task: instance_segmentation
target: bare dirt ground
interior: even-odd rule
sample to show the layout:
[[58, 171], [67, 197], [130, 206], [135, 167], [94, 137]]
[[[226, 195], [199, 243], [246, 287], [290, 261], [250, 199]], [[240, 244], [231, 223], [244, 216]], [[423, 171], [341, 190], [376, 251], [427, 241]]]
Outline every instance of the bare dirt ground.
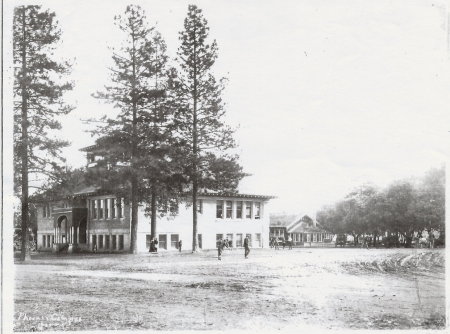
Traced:
[[15, 315], [15, 331], [123, 329], [193, 330], [206, 329], [216, 330], [237, 329], [297, 329], [301, 327], [331, 329], [445, 329], [445, 305], [444, 250], [398, 249], [303, 249], [269, 250], [253, 249], [248, 260], [244, 259], [243, 250], [226, 250], [221, 262], [217, 260], [216, 251], [208, 251], [197, 254], [181, 253], [126, 255], [37, 255], [29, 264], [16, 264]]

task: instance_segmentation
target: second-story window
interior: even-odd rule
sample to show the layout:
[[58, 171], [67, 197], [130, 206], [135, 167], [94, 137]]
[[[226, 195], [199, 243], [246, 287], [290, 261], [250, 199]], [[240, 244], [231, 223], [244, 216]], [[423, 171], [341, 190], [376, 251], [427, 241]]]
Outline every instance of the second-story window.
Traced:
[[256, 219], [260, 219], [261, 217], [261, 203], [259, 202], [255, 202], [255, 214], [254, 218]]
[[97, 219], [97, 204], [96, 206], [97, 201], [95, 200], [93, 200], [92, 203], [92, 215], [93, 219]]
[[113, 198], [111, 200], [111, 218], [115, 218], [116, 216], [116, 200], [117, 199]]
[[110, 199], [106, 199], [104, 200], [105, 210], [105, 218], [107, 219], [111, 218], [110, 215]]
[[48, 217], [47, 218], [51, 217], [50, 205], [46, 204], [48, 205], [45, 205], [44, 210], [44, 217]]
[[217, 201], [216, 208], [216, 218], [223, 218], [223, 201], [221, 200], [219, 201]]
[[104, 215], [104, 209], [103, 200], [98, 200], [99, 213], [98, 216], [99, 219], [103, 219]]
[[174, 201], [170, 201], [169, 204], [169, 214], [173, 216], [178, 214], [179, 210], [178, 203], [177, 203]]
[[237, 203], [236, 201], [236, 218], [238, 219], [242, 219], [243, 209], [243, 203], [242, 201], [238, 201]]
[[232, 218], [232, 201], [226, 201], [226, 218]]
[[251, 219], [252, 217], [252, 202], [248, 201], [246, 202], [245, 203], [245, 207], [246, 205], [245, 212], [245, 216], [247, 219]]
[[124, 200], [125, 199], [121, 198], [119, 199], [118, 200], [118, 208], [119, 218], [124, 218]]

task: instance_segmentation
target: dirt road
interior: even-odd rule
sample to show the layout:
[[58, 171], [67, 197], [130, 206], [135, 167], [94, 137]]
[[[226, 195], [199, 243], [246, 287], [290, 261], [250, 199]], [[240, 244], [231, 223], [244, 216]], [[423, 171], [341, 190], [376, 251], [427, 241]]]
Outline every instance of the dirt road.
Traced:
[[245, 261], [242, 250], [227, 250], [221, 262], [217, 260], [215, 250], [198, 254], [180, 253], [129, 255], [40, 256], [33, 259], [31, 264], [16, 264], [15, 331], [46, 330], [142, 329], [186, 330], [209, 329], [286, 329], [302, 327], [332, 329], [350, 328], [355, 329], [441, 329], [445, 328], [444, 250], [395, 249], [325, 249], [259, 250], [253, 249], [249, 259]]

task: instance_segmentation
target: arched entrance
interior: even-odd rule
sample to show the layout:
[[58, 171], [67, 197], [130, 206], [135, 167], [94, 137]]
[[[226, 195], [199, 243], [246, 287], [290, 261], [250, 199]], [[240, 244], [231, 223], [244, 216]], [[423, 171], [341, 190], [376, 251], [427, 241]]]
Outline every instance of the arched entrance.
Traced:
[[66, 243], [67, 241], [68, 225], [68, 221], [67, 216], [63, 215], [65, 216], [60, 216], [57, 221], [57, 225], [55, 229], [55, 237], [56, 243]]
[[87, 240], [87, 220], [86, 218], [82, 218], [79, 224], [79, 230], [78, 228], [79, 234], [78, 239], [78, 243], [82, 244], [86, 244]]

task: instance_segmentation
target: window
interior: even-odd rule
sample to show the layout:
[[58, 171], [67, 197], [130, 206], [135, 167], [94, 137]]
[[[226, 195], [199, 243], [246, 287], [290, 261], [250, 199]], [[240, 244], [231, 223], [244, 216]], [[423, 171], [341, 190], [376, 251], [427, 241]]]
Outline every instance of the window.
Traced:
[[112, 235], [112, 249], [115, 250], [117, 249], [117, 239], [116, 235]]
[[252, 247], [252, 235], [250, 234], [246, 234], [246, 236], [248, 239], [249, 248], [250, 247]]
[[146, 248], [150, 249], [151, 240], [151, 236], [152, 235], [148, 234], [146, 236]]
[[98, 210], [99, 208], [98, 217], [99, 219], [103, 219], [104, 215], [102, 214], [104, 213], [103, 200], [98, 200]]
[[92, 217], [95, 219], [97, 219], [97, 211], [96, 202], [97, 204], [96, 200], [93, 200], [92, 203]]
[[116, 200], [117, 199], [113, 198], [111, 200], [111, 218], [116, 218]]
[[103, 248], [103, 235], [99, 235], [98, 238], [99, 244], [98, 248]]
[[158, 244], [160, 249], [167, 249], [167, 235], [165, 234], [160, 234], [159, 237], [159, 244]]
[[256, 233], [255, 236], [255, 244], [257, 247], [261, 247], [261, 235], [260, 233]]
[[223, 240], [223, 234], [216, 234], [216, 248], [220, 247], [219, 246], [219, 243], [222, 238]]
[[236, 204], [236, 218], [241, 219], [242, 219], [243, 202], [242, 201], [238, 201]]
[[253, 218], [258, 219], [260, 219], [261, 211], [261, 203], [259, 202], [255, 202], [255, 217]]
[[317, 235], [315, 232], [313, 235], [313, 242], [317, 242]]
[[124, 237], [123, 235], [119, 235], [119, 250], [123, 250], [124, 248]]
[[52, 235], [51, 238], [51, 243], [53, 246], [54, 242], [54, 235]]
[[251, 219], [252, 217], [252, 202], [246, 202], [246, 217], [247, 219]]
[[52, 246], [51, 241], [51, 236], [49, 235], [47, 235], [47, 247], [51, 247]]
[[203, 213], [203, 200], [199, 199], [201, 200], [197, 200], [197, 212], [199, 213]]
[[242, 247], [243, 245], [243, 235], [241, 234], [236, 234], [236, 247]]
[[42, 240], [43, 246], [45, 249], [46, 245], [46, 236], [44, 235], [42, 235]]
[[232, 201], [226, 201], [226, 218], [232, 218]]
[[226, 237], [227, 238], [229, 243], [229, 247], [232, 247], [233, 243], [233, 234], [227, 234]]
[[172, 234], [171, 237], [171, 248], [179, 249], [178, 248], [179, 235], [177, 234]]
[[217, 201], [216, 208], [216, 218], [223, 218], [223, 201]]
[[124, 199], [122, 198], [121, 197], [118, 201], [118, 208], [119, 218], [124, 218]]
[[178, 203], [173, 201], [170, 201], [169, 206], [169, 214], [173, 216], [178, 214]]
[[43, 215], [44, 219], [45, 217], [49, 217], [51, 216], [50, 211], [50, 205], [45, 205], [43, 208]]
[[110, 247], [110, 237], [109, 235], [105, 235], [105, 249], [109, 249]]
[[92, 235], [92, 244], [93, 246], [97, 244], [97, 236], [96, 235]]
[[105, 210], [105, 218], [107, 219], [111, 218], [110, 215], [110, 209], [109, 211], [110, 203], [110, 199], [106, 199], [104, 200]]

